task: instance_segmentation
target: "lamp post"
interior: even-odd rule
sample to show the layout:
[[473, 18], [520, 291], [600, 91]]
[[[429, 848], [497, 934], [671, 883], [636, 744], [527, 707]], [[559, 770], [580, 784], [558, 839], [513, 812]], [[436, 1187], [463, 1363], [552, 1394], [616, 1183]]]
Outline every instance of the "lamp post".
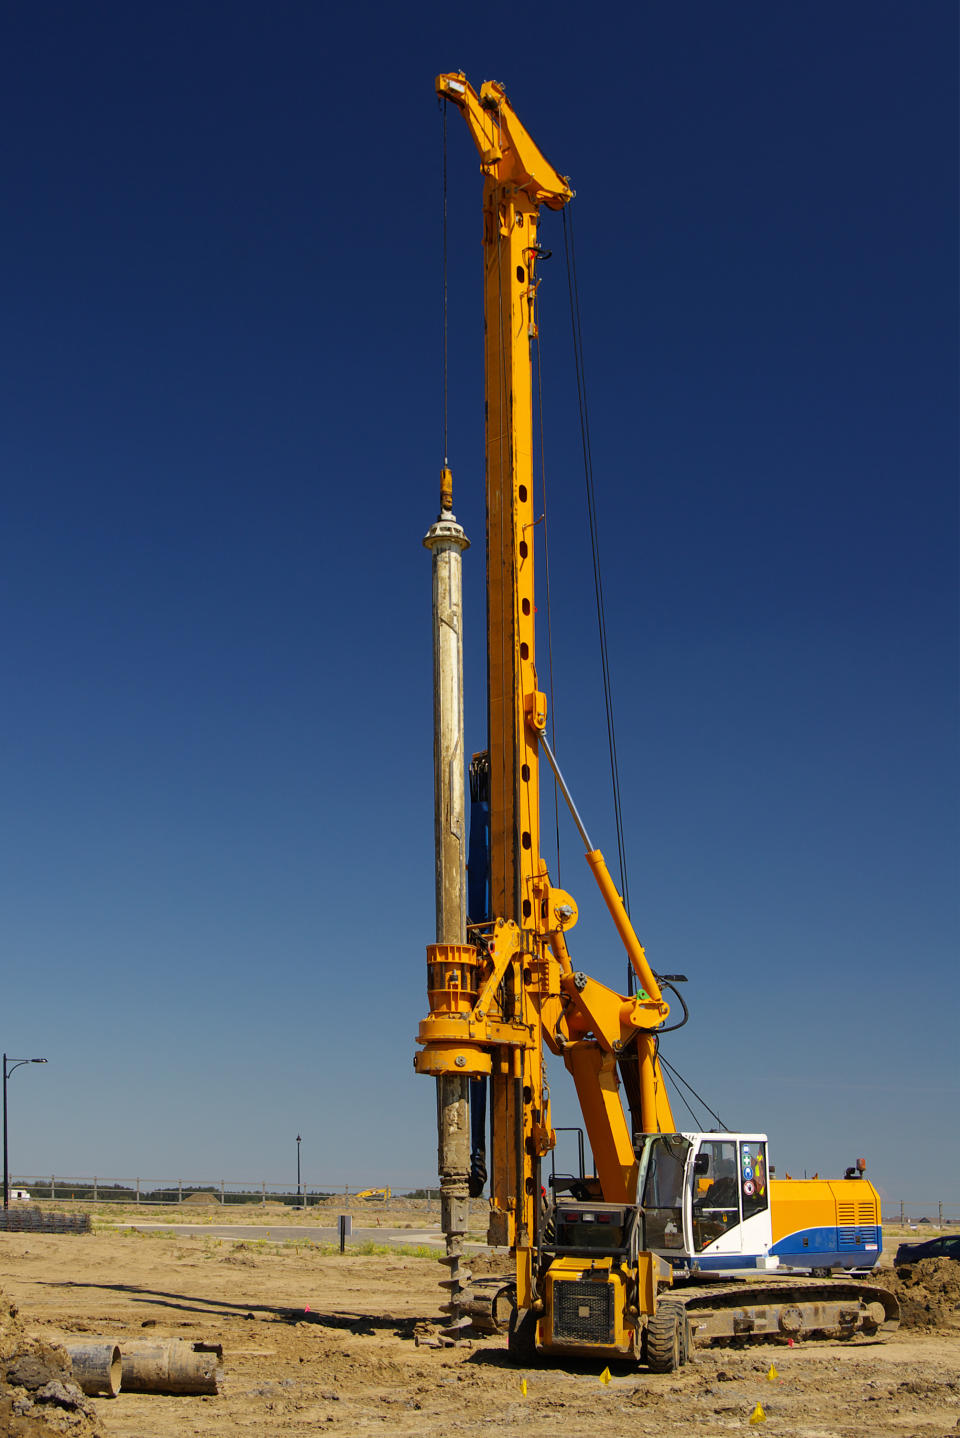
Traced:
[[297, 1148], [297, 1184], [298, 1208], [303, 1206], [301, 1200], [301, 1177], [300, 1154], [301, 1137], [299, 1133], [296, 1138]]
[[48, 1059], [42, 1058], [25, 1059], [19, 1060], [9, 1059], [5, 1053], [2, 1056], [3, 1072], [2, 1095], [3, 1123], [3, 1205], [5, 1212], [9, 1207], [9, 1176], [8, 1153], [7, 1098], [7, 1082], [9, 1077], [16, 1068], [26, 1063], [46, 1063]]

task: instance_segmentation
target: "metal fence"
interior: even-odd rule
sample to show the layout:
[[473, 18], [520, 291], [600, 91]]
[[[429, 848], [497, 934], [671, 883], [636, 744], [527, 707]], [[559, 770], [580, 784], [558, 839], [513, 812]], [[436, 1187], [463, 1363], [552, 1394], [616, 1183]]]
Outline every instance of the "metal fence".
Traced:
[[[11, 1197], [26, 1191], [31, 1199], [85, 1202], [157, 1205], [203, 1204], [238, 1205], [281, 1203], [291, 1207], [315, 1206], [333, 1197], [341, 1201], [360, 1198], [365, 1194], [382, 1195], [388, 1185], [366, 1190], [348, 1185], [302, 1185], [298, 1192], [296, 1186], [262, 1180], [120, 1178], [59, 1175], [18, 1175], [10, 1179]], [[422, 1198], [439, 1199], [439, 1188], [398, 1189], [389, 1186], [393, 1198]]]
[[[296, 1185], [260, 1180], [123, 1178], [47, 1175], [19, 1175], [10, 1179], [11, 1194], [23, 1189], [34, 1199], [84, 1202], [178, 1206], [199, 1204], [238, 1205], [281, 1203], [291, 1207], [315, 1206], [329, 1199], [356, 1200], [367, 1191], [351, 1185], [303, 1185], [298, 1192]], [[884, 1200], [882, 1210], [885, 1224], [946, 1229], [960, 1224], [960, 1202], [935, 1199]], [[393, 1198], [425, 1198], [439, 1200], [439, 1187], [401, 1188], [390, 1186]], [[380, 1194], [387, 1186], [380, 1185], [373, 1192]]]

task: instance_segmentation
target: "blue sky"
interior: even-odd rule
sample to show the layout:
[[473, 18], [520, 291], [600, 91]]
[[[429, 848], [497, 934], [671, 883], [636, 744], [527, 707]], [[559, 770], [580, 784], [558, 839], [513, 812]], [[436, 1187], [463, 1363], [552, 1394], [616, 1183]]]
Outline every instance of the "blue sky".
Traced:
[[[768, 1131], [778, 1169], [835, 1172], [861, 1154], [889, 1198], [960, 1200], [954, 1145], [957, 918], [957, 11], [946, 3], [553, 7], [518, 26], [514, 12], [279, 3], [66, 6], [43, 1], [6, 7], [2, 67], [5, 313], [0, 437], [3, 805], [0, 912], [6, 1052], [50, 1059], [11, 1078], [11, 1161], [16, 1172], [293, 1180], [297, 1132], [310, 1184], [425, 1183], [436, 1172], [432, 1085], [411, 1072], [433, 916], [429, 557], [419, 541], [435, 515], [440, 454], [440, 125], [432, 80], [440, 69], [499, 79], [544, 151], [571, 180], [633, 915], [656, 968], [687, 973], [691, 1022], [663, 1051], [730, 1126]], [[615, 854], [560, 224], [550, 217], [541, 299], [558, 753], [592, 837]], [[483, 747], [480, 174], [465, 126], [449, 116], [451, 439], [457, 511], [468, 532], [468, 747]], [[583, 906], [575, 960], [610, 984], [625, 968], [564, 825], [560, 872]]]

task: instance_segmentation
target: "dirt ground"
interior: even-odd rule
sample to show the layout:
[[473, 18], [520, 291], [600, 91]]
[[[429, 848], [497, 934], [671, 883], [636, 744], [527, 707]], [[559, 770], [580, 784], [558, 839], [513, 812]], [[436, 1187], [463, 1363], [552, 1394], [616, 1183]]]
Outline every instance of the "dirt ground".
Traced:
[[106, 1438], [225, 1438], [347, 1431], [427, 1435], [459, 1433], [610, 1435], [715, 1435], [746, 1427], [759, 1402], [766, 1416], [763, 1431], [801, 1438], [906, 1438], [960, 1432], [960, 1316], [952, 1299], [928, 1314], [930, 1327], [905, 1328], [881, 1341], [862, 1339], [696, 1352], [695, 1361], [676, 1375], [655, 1375], [622, 1366], [603, 1384], [599, 1364], [516, 1368], [507, 1361], [503, 1339], [488, 1338], [441, 1351], [415, 1346], [414, 1325], [438, 1319], [440, 1266], [431, 1258], [396, 1252], [340, 1255], [303, 1243], [141, 1235], [126, 1230], [81, 1236], [0, 1234], [0, 1287], [18, 1305], [25, 1330], [48, 1343], [93, 1333], [118, 1339], [149, 1336], [222, 1343], [225, 1379], [220, 1396], [172, 1397], [123, 1393], [116, 1399], [92, 1399]]

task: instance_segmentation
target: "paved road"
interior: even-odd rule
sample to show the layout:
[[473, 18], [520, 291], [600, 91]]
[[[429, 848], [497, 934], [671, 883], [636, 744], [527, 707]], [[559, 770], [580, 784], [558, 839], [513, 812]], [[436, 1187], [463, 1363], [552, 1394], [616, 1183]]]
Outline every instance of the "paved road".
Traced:
[[[271, 1227], [264, 1225], [255, 1226], [142, 1222], [114, 1224], [118, 1228], [127, 1228], [142, 1231], [161, 1231], [186, 1236], [202, 1236], [243, 1240], [267, 1240], [273, 1243], [284, 1242], [304, 1242], [325, 1243], [338, 1242], [338, 1230], [336, 1226], [295, 1227], [286, 1225]], [[403, 1228], [374, 1227], [355, 1227], [347, 1242], [356, 1244], [368, 1241], [419, 1246], [426, 1245], [442, 1248], [444, 1240], [438, 1229], [430, 1231], [415, 1231]], [[486, 1247], [481, 1243], [473, 1247]]]

